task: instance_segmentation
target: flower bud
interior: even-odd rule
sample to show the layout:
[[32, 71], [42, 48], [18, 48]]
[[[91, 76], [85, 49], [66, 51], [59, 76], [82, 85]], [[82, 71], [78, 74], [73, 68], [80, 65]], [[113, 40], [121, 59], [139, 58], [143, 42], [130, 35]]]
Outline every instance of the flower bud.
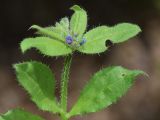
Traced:
[[86, 41], [86, 39], [84, 37], [80, 43], [79, 43], [81, 47]]
[[72, 44], [73, 40], [72, 36], [68, 35], [66, 38], [66, 43], [68, 44]]

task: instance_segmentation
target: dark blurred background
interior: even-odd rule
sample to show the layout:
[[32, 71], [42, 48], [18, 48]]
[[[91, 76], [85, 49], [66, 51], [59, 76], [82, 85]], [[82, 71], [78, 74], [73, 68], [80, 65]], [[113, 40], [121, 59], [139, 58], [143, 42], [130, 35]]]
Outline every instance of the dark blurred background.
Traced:
[[[134, 85], [124, 97], [115, 104], [106, 109], [94, 114], [90, 114], [83, 117], [74, 117], [73, 120], [146, 120], [160, 120], [160, 92], [159, 94], [160, 86], [160, 0], [0, 0], [0, 113], [5, 113], [7, 110], [18, 107], [22, 107], [29, 111], [39, 114], [49, 120], [58, 120], [58, 118], [45, 112], [39, 111], [35, 105], [30, 101], [29, 96], [19, 84], [16, 80], [12, 64], [28, 60], [38, 60], [50, 65], [50, 66], [56, 75], [57, 81], [57, 91], [59, 91], [60, 74], [62, 67], [63, 58], [53, 58], [43, 57], [34, 50], [22, 55], [19, 48], [19, 44], [22, 39], [33, 35], [33, 31], [28, 31], [28, 29], [31, 25], [36, 24], [42, 26], [52, 25], [61, 18], [65, 16], [71, 16], [72, 12], [68, 9], [73, 5], [76, 4], [80, 5], [88, 11], [89, 19], [89, 24], [88, 29], [104, 24], [107, 25], [114, 25], [121, 22], [130, 22], [140, 25], [143, 31], [140, 35], [127, 42], [111, 47], [108, 51], [100, 55], [96, 55], [88, 56], [79, 54], [75, 54], [71, 70], [72, 71], [69, 87], [69, 108], [75, 103], [80, 91], [93, 73], [104, 67], [111, 65], [121, 65], [130, 69], [139, 69], [143, 70], [149, 74], [149, 78], [143, 77], [139, 77]], [[58, 97], [59, 92], [56, 92]]]

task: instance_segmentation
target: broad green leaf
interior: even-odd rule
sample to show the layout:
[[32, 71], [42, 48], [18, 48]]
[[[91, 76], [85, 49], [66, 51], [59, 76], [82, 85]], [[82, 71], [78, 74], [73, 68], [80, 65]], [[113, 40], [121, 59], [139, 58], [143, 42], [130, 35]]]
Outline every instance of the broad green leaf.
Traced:
[[75, 5], [69, 9], [73, 10], [75, 13], [72, 15], [70, 23], [70, 28], [73, 35], [78, 35], [79, 36], [83, 35], [84, 31], [85, 32], [87, 25], [87, 15], [86, 11], [81, 8], [77, 5]]
[[[66, 31], [60, 29], [60, 28], [53, 26], [49, 26], [44, 28], [44, 29], [48, 30], [57, 34], [59, 34], [59, 37], [60, 35], [63, 39], [64, 42], [66, 35]], [[43, 33], [37, 32], [36, 33], [36, 34], [41, 36], [48, 37], [52, 39], [54, 38], [52, 37], [51, 37]], [[62, 40], [61, 39], [61, 41], [62, 41]]]
[[15, 110], [11, 110], [6, 113], [5, 114], [0, 116], [0, 120], [44, 120], [44, 119], [36, 115], [32, 115], [34, 114], [28, 112], [21, 109], [13, 109]]
[[49, 29], [43, 28], [37, 25], [33, 25], [33, 27], [32, 25], [30, 29], [36, 29], [38, 34], [41, 34], [48, 37], [52, 38], [56, 40], [64, 41], [64, 36], [63, 36], [58, 32], [60, 31], [52, 30], [52, 31]]
[[[67, 17], [65, 17], [61, 19], [59, 23], [57, 22], [55, 26], [44, 27], [46, 28], [44, 29], [46, 29], [53, 32], [57, 34], [59, 34], [59, 37], [60, 35], [63, 39], [64, 42], [66, 37], [69, 33], [69, 21]], [[47, 35], [39, 32], [36, 33], [40, 35], [46, 36]]]
[[54, 112], [56, 112], [55, 113], [60, 111], [59, 107], [57, 105], [56, 99], [54, 95], [55, 87], [55, 79], [53, 74], [51, 70], [45, 65], [41, 63], [37, 62], [23, 62], [25, 63], [16, 64], [15, 63], [14, 68], [16, 71], [17, 78], [20, 84], [27, 90], [31, 97], [32, 101], [34, 101], [40, 109], [47, 111]]
[[98, 111], [107, 107], [113, 103], [114, 103], [122, 96], [123, 96], [132, 85], [136, 76], [143, 73], [142, 71], [134, 70], [128, 70], [122, 67], [118, 67], [120, 66], [116, 67], [112, 67], [106, 68], [98, 72], [93, 76], [89, 82], [82, 91], [78, 100], [76, 104], [74, 105], [69, 114], [69, 116], [72, 116], [80, 114], [84, 114]]
[[108, 47], [106, 47], [105, 43], [107, 39], [107, 33], [110, 33], [106, 31], [109, 29], [107, 26], [101, 26], [99, 27], [98, 27], [94, 29], [91, 30], [84, 35], [85, 40], [86, 38], [86, 43], [82, 46], [79, 48], [79, 51], [84, 53], [91, 54], [105, 52], [103, 51], [107, 50]]
[[140, 27], [134, 24], [126, 23], [120, 23], [122, 24], [115, 25], [115, 26], [110, 28], [109, 33], [110, 34], [109, 39], [114, 43], [120, 43], [125, 41], [135, 36], [140, 32], [141, 32], [141, 31]]
[[133, 37], [138, 34], [141, 30], [137, 25], [127, 23], [123, 23], [112, 27], [102, 26], [95, 28], [91, 30], [84, 35], [84, 39], [85, 37], [87, 41], [86, 42], [83, 46], [79, 48], [79, 51], [85, 53], [90, 54], [99, 53], [103, 52], [107, 50], [108, 46], [105, 45], [105, 43], [108, 39], [109, 40], [113, 43], [120, 43], [125, 41]]
[[27, 51], [28, 49], [35, 48], [39, 50], [42, 54], [49, 56], [59, 56], [66, 55], [72, 53], [71, 47], [70, 49], [65, 43], [46, 37], [36, 37], [34, 38], [27, 38], [22, 41], [20, 45], [21, 49], [23, 53]]
[[[65, 33], [65, 35], [67, 35], [69, 34], [69, 19], [66, 17], [64, 17], [64, 19], [63, 17], [59, 23], [57, 21], [56, 26], [56, 28], [61, 30], [61, 31]], [[67, 36], [65, 36], [65, 37], [66, 37]]]

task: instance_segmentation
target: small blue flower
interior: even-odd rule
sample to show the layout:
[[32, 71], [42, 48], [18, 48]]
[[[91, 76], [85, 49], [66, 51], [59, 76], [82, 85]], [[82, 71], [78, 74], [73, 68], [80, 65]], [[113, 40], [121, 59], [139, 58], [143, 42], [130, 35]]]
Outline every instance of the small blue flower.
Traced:
[[80, 43], [79, 43], [81, 47], [85, 42], [86, 44], [86, 39], [84, 37]]
[[66, 43], [68, 44], [72, 44], [73, 40], [72, 36], [68, 35], [66, 38]]

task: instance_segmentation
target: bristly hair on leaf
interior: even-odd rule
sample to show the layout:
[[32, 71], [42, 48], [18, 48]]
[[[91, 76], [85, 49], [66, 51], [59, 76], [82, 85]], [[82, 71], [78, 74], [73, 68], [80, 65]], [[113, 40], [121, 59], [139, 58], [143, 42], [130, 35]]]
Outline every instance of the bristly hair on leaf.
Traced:
[[107, 107], [112, 104], [116, 102], [120, 97], [124, 95], [133, 84], [135, 79], [138, 75], [144, 74], [144, 72], [143, 71], [135, 70], [128, 70], [122, 67], [118, 66], [113, 66], [101, 70], [95, 74], [93, 76], [89, 82], [84, 88], [81, 92], [80, 96], [77, 101], [68, 114], [69, 116], [73, 116], [78, 115], [85, 114], [93, 112], [96, 112]]
[[42, 110], [48, 111], [56, 113], [60, 111], [60, 109], [57, 105], [57, 103], [56, 99], [54, 95], [55, 87], [55, 80], [54, 76], [52, 72], [49, 67], [39, 62], [33, 61], [31, 62], [24, 62], [19, 64], [15, 64], [14, 66], [14, 70], [15, 69], [18, 81], [27, 91], [30, 94], [32, 101], [36, 103], [38, 107]]
[[[106, 25], [99, 26], [87, 31], [87, 13], [84, 9], [77, 5], [73, 5], [70, 9], [74, 11], [73, 15], [72, 15], [70, 21], [67, 16], [63, 18], [59, 21], [61, 22], [56, 22], [55, 26], [48, 27], [44, 27], [44, 28], [37, 25], [35, 25], [31, 26], [31, 30], [32, 29], [38, 30], [37, 31], [38, 36], [34, 38], [28, 38], [24, 39], [21, 43], [21, 48], [23, 53], [27, 50], [31, 48], [35, 48], [39, 50], [41, 54], [45, 54], [44, 55], [53, 57], [58, 56], [66, 56], [66, 55], [74, 53], [76, 51], [86, 54], [99, 54], [106, 51], [109, 48], [105, 44], [107, 40], [110, 40], [113, 44], [117, 44], [123, 42], [124, 42], [137, 35], [141, 30], [139, 26], [135, 24], [127, 23], [121, 23], [116, 25], [112, 27], [110, 27]], [[70, 39], [67, 39], [69, 35]]]
[[[91, 113], [99, 111], [105, 108], [118, 101], [128, 90], [134, 83], [135, 79], [138, 75], [145, 74], [143, 71], [137, 70], [129, 70], [120, 66], [114, 66], [102, 69], [93, 75], [89, 81], [82, 90], [80, 95], [77, 101], [68, 113], [67, 107], [68, 79], [69, 81], [70, 68], [72, 60], [72, 55], [74, 52], [78, 52], [91, 55], [95, 54], [99, 54], [106, 51], [109, 47], [108, 43], [116, 44], [124, 42], [137, 35], [141, 30], [139, 26], [135, 24], [127, 23], [120, 23], [116, 25], [112, 26], [103, 25], [94, 28], [88, 31], [87, 30], [88, 23], [86, 10], [77, 5], [75, 5], [70, 8], [73, 12], [73, 14], [70, 19], [67, 17], [60, 19], [60, 21], [48, 27], [41, 27], [37, 25], [32, 25], [30, 29], [36, 30], [36, 37], [25, 38], [20, 44], [21, 51], [24, 53], [29, 49], [34, 48], [38, 50], [42, 55], [47, 56], [54, 57], [65, 56], [64, 65], [63, 71], [61, 77], [61, 91], [60, 102], [55, 95], [56, 82], [54, 74], [50, 68], [46, 65], [40, 62], [34, 61], [18, 63], [13, 65], [16, 72], [17, 79], [21, 86], [27, 91], [31, 98], [31, 99], [37, 106], [40, 110], [45, 111], [52, 113], [59, 114], [62, 120], [69, 120], [70, 117], [77, 115], [82, 115]], [[26, 111], [22, 109], [13, 109], [4, 114], [0, 115], [0, 120], [45, 120], [38, 116]]]

